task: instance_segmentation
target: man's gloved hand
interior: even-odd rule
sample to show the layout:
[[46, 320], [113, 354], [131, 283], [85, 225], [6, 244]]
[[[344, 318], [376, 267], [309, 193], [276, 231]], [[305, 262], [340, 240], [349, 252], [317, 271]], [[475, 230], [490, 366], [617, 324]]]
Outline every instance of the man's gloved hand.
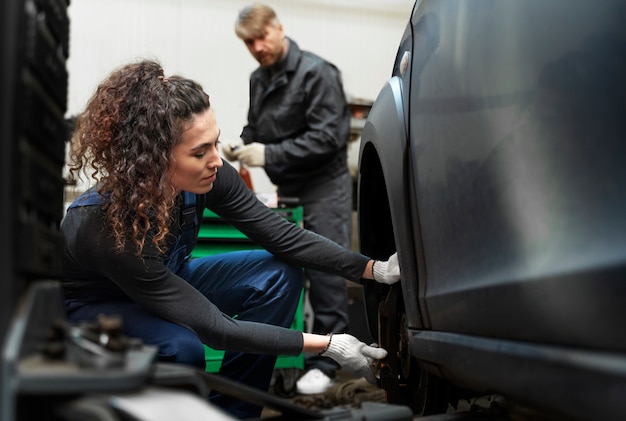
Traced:
[[349, 370], [359, 377], [365, 377], [368, 382], [372, 384], [376, 384], [376, 379], [371, 366], [373, 361], [387, 357], [387, 351], [383, 349], [367, 345], [356, 338], [348, 334], [335, 334], [331, 336], [329, 344], [326, 350], [319, 355], [331, 358], [342, 366], [342, 368]]
[[251, 167], [265, 167], [265, 145], [258, 142], [254, 142], [247, 145], [241, 147], [236, 150], [235, 154], [240, 163], [246, 166]]
[[222, 152], [225, 158], [229, 161], [235, 161], [238, 159], [237, 156], [236, 151], [243, 146], [243, 142], [240, 138], [239, 140], [224, 142], [222, 148]]
[[391, 285], [399, 281], [400, 279], [400, 271], [398, 261], [397, 252], [389, 257], [388, 261], [376, 261], [373, 263], [372, 270], [374, 280], [380, 283]]

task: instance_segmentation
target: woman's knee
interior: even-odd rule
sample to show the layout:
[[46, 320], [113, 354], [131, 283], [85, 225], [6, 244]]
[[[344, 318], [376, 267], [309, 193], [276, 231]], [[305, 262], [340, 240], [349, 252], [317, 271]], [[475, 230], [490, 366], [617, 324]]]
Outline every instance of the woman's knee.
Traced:
[[159, 360], [163, 361], [172, 362], [194, 366], [204, 369], [206, 364], [204, 346], [198, 337], [190, 331], [189, 334], [180, 334], [173, 337], [170, 342], [159, 345]]
[[279, 274], [277, 281], [282, 283], [287, 287], [299, 291], [304, 287], [304, 272], [302, 268], [290, 265], [271, 255], [266, 258], [267, 269], [271, 272]]

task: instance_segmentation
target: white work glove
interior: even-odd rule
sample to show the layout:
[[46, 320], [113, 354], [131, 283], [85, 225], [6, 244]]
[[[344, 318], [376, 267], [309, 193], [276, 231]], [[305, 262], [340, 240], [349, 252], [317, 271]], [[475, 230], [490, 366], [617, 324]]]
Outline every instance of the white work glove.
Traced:
[[400, 270], [398, 262], [397, 252], [389, 257], [388, 261], [374, 261], [372, 268], [372, 273], [375, 281], [381, 283], [390, 285], [395, 283], [400, 280]]
[[328, 348], [319, 355], [330, 358], [339, 363], [343, 368], [352, 372], [358, 377], [365, 377], [368, 382], [372, 384], [377, 384], [376, 379], [371, 366], [374, 360], [382, 359], [388, 355], [385, 349], [369, 346], [348, 334], [335, 334], [331, 336]]
[[265, 167], [265, 145], [258, 142], [254, 142], [247, 145], [242, 146], [235, 151], [235, 155], [242, 165], [250, 167]]

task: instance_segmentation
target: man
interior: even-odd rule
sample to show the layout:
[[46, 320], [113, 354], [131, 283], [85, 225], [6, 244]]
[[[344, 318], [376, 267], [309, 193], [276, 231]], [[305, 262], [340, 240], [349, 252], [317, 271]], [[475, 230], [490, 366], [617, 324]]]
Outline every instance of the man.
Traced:
[[[250, 101], [247, 124], [240, 135], [244, 145], [226, 145], [224, 155], [230, 160], [239, 160], [242, 165], [252, 167], [263, 167], [272, 182], [277, 186], [279, 197], [297, 197], [304, 208], [304, 227], [349, 249], [351, 238], [352, 186], [346, 156], [350, 125], [350, 112], [347, 106], [339, 71], [335, 66], [310, 52], [302, 51], [294, 41], [286, 37], [275, 12], [268, 6], [256, 4], [245, 8], [239, 14], [235, 30], [259, 65], [250, 77]], [[310, 282], [309, 299], [314, 315], [312, 331], [342, 333], [348, 329], [346, 280], [335, 275], [309, 270], [307, 274]], [[332, 383], [338, 367], [333, 360], [316, 355], [306, 357], [307, 372], [297, 383], [297, 393], [308, 394], [324, 392]]]

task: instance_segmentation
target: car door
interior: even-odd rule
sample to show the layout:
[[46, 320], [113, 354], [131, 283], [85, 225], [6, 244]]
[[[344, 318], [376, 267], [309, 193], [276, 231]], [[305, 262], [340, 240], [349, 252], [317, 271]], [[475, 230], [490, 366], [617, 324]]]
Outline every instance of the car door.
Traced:
[[476, 335], [626, 350], [626, 337], [614, 334], [617, 321], [626, 318], [626, 307], [621, 305], [626, 258], [626, 195], [619, 192], [626, 183], [626, 171], [622, 161], [626, 157], [625, 126], [621, 122], [626, 101], [623, 2], [555, 1], [531, 0], [423, 1], [412, 18], [414, 42], [409, 124], [410, 150], [419, 222], [420, 231], [413, 236], [419, 240], [421, 296], [430, 329]]

